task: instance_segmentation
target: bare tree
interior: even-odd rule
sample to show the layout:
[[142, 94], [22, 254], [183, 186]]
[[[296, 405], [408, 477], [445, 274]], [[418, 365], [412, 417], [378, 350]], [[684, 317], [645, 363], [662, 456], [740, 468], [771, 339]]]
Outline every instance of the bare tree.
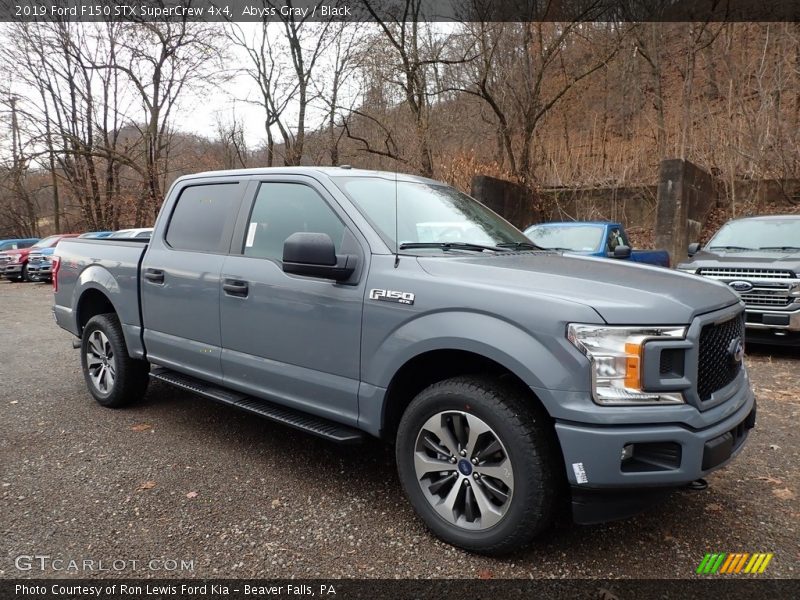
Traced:
[[[459, 89], [486, 102], [496, 117], [498, 130], [511, 171], [522, 181], [531, 181], [534, 176], [533, 148], [537, 129], [548, 114], [578, 83], [604, 67], [619, 50], [622, 33], [612, 24], [588, 23], [576, 20], [568, 23], [503, 23], [483, 22], [463, 24], [463, 36], [473, 45], [477, 59], [460, 63]], [[571, 60], [564, 58], [569, 53]]]

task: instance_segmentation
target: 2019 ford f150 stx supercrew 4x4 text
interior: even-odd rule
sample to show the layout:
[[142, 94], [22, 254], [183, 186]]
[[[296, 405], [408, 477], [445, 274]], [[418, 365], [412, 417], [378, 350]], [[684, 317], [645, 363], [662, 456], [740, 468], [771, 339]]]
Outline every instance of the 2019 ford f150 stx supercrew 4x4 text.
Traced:
[[179, 178], [170, 190], [150, 240], [65, 240], [56, 249], [54, 313], [58, 324], [80, 338], [82, 368], [90, 393], [102, 406], [119, 407], [142, 396], [150, 377], [338, 442], [355, 442], [369, 434], [394, 441], [400, 479], [411, 503], [430, 529], [450, 543], [476, 551], [498, 553], [519, 547], [551, 523], [559, 501], [569, 497], [577, 522], [597, 522], [634, 513], [648, 492], [682, 486], [724, 465], [741, 450], [755, 419], [755, 401], [743, 361], [743, 303], [727, 286], [659, 268], [538, 250], [521, 232], [476, 201], [443, 184], [417, 177], [342, 168], [285, 168], [208, 173]]
[[689, 249], [690, 259], [678, 266], [679, 270], [724, 282], [739, 295], [746, 305], [746, 331], [748, 340], [763, 343], [800, 346], [800, 215], [752, 217], [728, 221], [702, 249], [699, 244], [692, 244]]

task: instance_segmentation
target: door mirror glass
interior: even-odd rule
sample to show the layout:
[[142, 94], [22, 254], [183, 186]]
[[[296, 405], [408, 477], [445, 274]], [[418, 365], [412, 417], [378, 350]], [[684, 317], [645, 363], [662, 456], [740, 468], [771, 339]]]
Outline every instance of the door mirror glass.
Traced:
[[701, 248], [700, 243], [696, 242], [692, 243], [688, 246], [688, 256], [694, 256], [700, 249]]

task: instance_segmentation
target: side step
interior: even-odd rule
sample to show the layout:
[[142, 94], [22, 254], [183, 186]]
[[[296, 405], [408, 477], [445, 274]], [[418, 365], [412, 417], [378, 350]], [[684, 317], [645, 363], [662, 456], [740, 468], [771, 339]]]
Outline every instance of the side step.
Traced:
[[363, 441], [366, 437], [364, 433], [354, 428], [343, 425], [294, 409], [251, 397], [232, 390], [225, 389], [184, 374], [160, 367], [155, 367], [149, 372], [152, 378], [207, 398], [286, 425], [337, 443], [350, 444]]

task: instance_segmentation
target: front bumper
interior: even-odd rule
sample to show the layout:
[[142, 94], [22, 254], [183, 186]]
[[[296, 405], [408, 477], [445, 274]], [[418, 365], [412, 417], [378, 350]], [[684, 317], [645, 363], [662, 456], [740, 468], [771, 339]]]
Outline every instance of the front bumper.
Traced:
[[[749, 385], [737, 397], [728, 401], [740, 403], [734, 412], [718, 422], [701, 429], [675, 423], [670, 424], [594, 426], [576, 423], [556, 422], [556, 430], [564, 458], [569, 484], [581, 488], [604, 489], [681, 486], [722, 467], [740, 452], [755, 421], [755, 399]], [[623, 459], [623, 450], [632, 443], [635, 462]], [[642, 448], [642, 461], [636, 458], [636, 448]], [[660, 407], [668, 412], [669, 407]]]
[[[705, 429], [697, 430], [678, 425], [595, 428], [563, 423], [556, 423], [556, 429], [564, 454], [571, 491], [573, 520], [581, 524], [599, 523], [632, 516], [665, 497], [674, 489], [704, 476], [722, 467], [740, 453], [756, 419], [756, 400], [747, 387], [747, 399], [738, 410], [729, 417]], [[623, 459], [623, 448], [633, 443], [633, 458]], [[656, 450], [642, 453], [646, 460], [636, 460], [636, 447]]]
[[42, 265], [33, 265], [29, 264], [28, 269], [28, 273], [30, 277], [35, 278], [44, 279], [48, 279], [52, 277], [52, 267], [50, 264]]
[[22, 270], [22, 264], [7, 264], [3, 269], [3, 274], [8, 277], [17, 277], [21, 276]]

